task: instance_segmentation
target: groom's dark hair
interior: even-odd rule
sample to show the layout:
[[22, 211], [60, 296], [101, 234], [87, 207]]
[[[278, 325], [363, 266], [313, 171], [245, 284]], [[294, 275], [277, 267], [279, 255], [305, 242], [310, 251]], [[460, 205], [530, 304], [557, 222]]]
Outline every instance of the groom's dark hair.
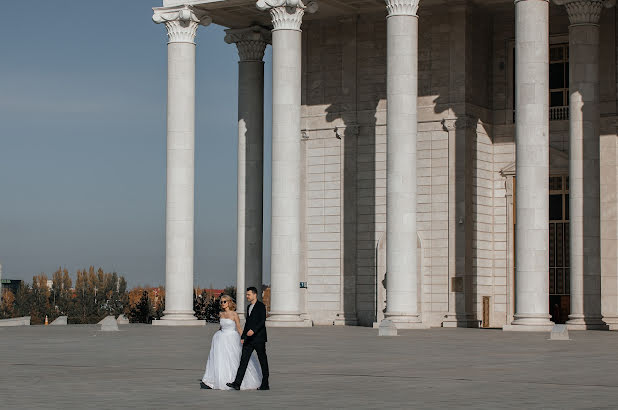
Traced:
[[258, 291], [257, 293], [257, 288], [255, 287], [249, 287], [245, 290], [250, 291], [257, 295]]

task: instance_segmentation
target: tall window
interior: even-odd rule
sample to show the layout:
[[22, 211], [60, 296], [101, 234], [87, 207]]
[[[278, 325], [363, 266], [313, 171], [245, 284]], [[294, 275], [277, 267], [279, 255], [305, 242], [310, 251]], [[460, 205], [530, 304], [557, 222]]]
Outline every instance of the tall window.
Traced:
[[568, 44], [558, 44], [550, 46], [549, 84], [550, 92], [550, 107], [565, 107], [569, 105], [569, 64], [568, 57], [569, 48]]

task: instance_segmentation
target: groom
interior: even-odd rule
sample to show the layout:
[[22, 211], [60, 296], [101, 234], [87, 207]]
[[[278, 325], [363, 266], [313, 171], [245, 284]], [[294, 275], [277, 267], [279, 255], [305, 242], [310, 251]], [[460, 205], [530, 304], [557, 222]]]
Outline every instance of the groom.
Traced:
[[257, 390], [269, 390], [269, 375], [268, 362], [265, 347], [267, 340], [267, 335], [265, 323], [266, 319], [266, 309], [264, 304], [257, 299], [257, 289], [254, 287], [248, 287], [246, 294], [246, 298], [249, 303], [246, 314], [246, 321], [241, 339], [243, 346], [241, 359], [234, 383], [226, 383], [226, 385], [236, 390], [240, 389], [252, 352], [255, 350], [259, 360], [263, 376], [261, 385]]

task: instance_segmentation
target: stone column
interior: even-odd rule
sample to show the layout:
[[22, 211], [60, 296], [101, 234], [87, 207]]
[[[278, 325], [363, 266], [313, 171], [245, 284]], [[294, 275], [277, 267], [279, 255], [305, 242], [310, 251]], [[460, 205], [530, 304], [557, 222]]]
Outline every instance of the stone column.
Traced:
[[195, 45], [194, 41], [198, 26], [210, 24], [211, 19], [190, 6], [154, 8], [153, 22], [164, 23], [169, 37], [168, 48], [168, 89], [167, 112], [167, 175], [166, 198], [166, 301], [163, 319], [152, 323], [156, 325], [203, 325], [204, 321], [198, 321], [194, 315], [193, 304], [194, 226], [194, 151], [195, 107]]
[[263, 59], [266, 46], [271, 42], [271, 32], [258, 26], [254, 26], [243, 29], [227, 29], [225, 40], [228, 44], [235, 43], [239, 54], [238, 105], [238, 167], [237, 272], [237, 312], [243, 319], [245, 312], [245, 289], [252, 286], [257, 288], [260, 294], [262, 279], [262, 260], [263, 210], [263, 165], [264, 131], [264, 63]]
[[555, 0], [555, 3], [565, 5], [570, 20], [569, 33], [569, 54], [570, 74], [569, 85], [570, 99], [569, 103], [570, 125], [569, 168], [570, 242], [570, 265], [571, 311], [567, 324], [571, 330], [601, 329], [606, 327], [601, 318], [600, 228], [600, 122], [599, 99], [599, 20], [603, 6], [611, 6], [611, 2], [603, 0]]
[[306, 5], [300, 0], [257, 0], [257, 9], [270, 11], [273, 25], [272, 37], [273, 57], [273, 109], [272, 132], [272, 197], [271, 250], [271, 310], [267, 325], [284, 327], [303, 326], [307, 325], [301, 317], [300, 295], [301, 243], [301, 201], [300, 197], [301, 181], [301, 64], [302, 51], [301, 30], [302, 19], [306, 10], [312, 12], [316, 10], [317, 4], [313, 2]]
[[386, 276], [387, 306], [384, 319], [394, 322], [398, 328], [414, 328], [423, 327], [418, 307], [417, 235], [416, 222], [417, 191], [416, 170], [418, 68], [418, 15], [419, 0], [385, 0], [388, 13], [387, 22], [387, 197]]
[[549, 241], [548, 232], [549, 216], [548, 212], [549, 200], [549, 29], [549, 0], [515, 0], [515, 51], [516, 59], [515, 63], [516, 123], [515, 129], [516, 151], [516, 216], [515, 247], [516, 251], [515, 292], [515, 314], [513, 323], [504, 327], [504, 330], [549, 331], [553, 324], [550, 320], [549, 309]]

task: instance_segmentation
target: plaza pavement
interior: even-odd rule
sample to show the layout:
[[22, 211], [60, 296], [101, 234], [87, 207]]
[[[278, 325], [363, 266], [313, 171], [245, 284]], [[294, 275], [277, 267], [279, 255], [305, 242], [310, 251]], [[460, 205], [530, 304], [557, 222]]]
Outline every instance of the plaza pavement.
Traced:
[[548, 341], [548, 334], [508, 332], [472, 329], [441, 329], [401, 331], [398, 337], [377, 337], [377, 330], [358, 327], [322, 327], [291, 329], [269, 329], [268, 351], [271, 370], [271, 391], [215, 391], [199, 389], [199, 382], [204, 370], [211, 338], [219, 326], [210, 324], [204, 328], [172, 328], [135, 325], [121, 326], [121, 332], [100, 332], [97, 326], [40, 326], [0, 328], [0, 409], [58, 408], [63, 409], [106, 409], [129, 408], [160, 409], [243, 409], [418, 408], [556, 408], [618, 408], [618, 332], [571, 332], [572, 341]]

